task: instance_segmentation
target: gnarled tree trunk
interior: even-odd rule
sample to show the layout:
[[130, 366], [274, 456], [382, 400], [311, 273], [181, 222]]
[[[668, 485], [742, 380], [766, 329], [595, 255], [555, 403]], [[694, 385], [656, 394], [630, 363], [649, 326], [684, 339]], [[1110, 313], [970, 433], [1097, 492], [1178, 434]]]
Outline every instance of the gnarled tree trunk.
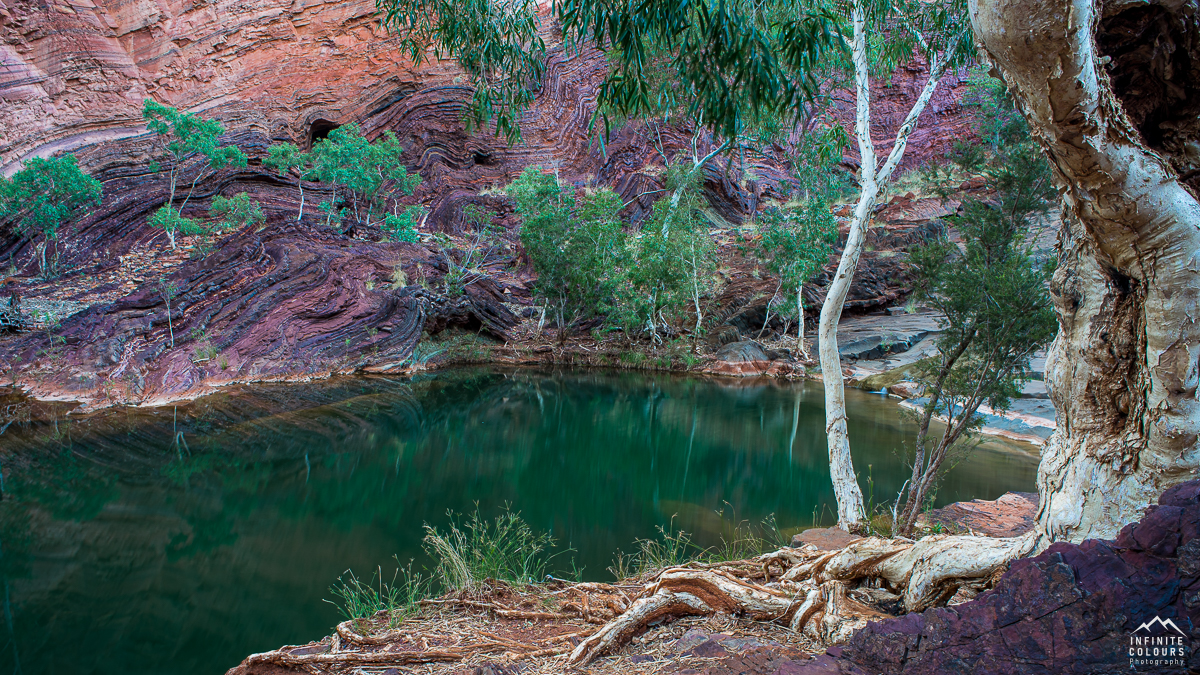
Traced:
[[1048, 154], [1063, 187], [1064, 226], [1060, 236], [1060, 266], [1051, 285], [1062, 329], [1047, 358], [1046, 379], [1057, 410], [1057, 430], [1044, 449], [1038, 477], [1041, 506], [1038, 525], [1043, 542], [1112, 536], [1166, 488], [1193, 476], [1200, 465], [1197, 444], [1200, 422], [1197, 387], [1200, 376], [1200, 209], [1196, 194], [1200, 162], [1200, 5], [1194, 0], [1108, 0], [970, 0], [972, 21], [984, 52], [1016, 96], [1036, 138]]

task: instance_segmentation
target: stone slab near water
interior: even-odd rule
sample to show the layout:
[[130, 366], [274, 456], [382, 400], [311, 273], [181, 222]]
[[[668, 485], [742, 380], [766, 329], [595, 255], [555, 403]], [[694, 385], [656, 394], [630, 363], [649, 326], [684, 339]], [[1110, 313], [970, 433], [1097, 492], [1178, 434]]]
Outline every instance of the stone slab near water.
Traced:
[[975, 534], [996, 537], [1012, 537], [1019, 536], [1031, 530], [1035, 524], [1038, 505], [1037, 493], [1010, 492], [993, 501], [985, 500], [975, 500], [951, 504], [943, 508], [933, 510], [919, 518], [918, 525], [929, 526], [940, 524], [952, 530], [967, 530]]
[[[998, 537], [1013, 537], [1026, 533], [1034, 526], [1037, 513], [1038, 499], [1037, 493], [1009, 492], [994, 500], [976, 500], [954, 503], [920, 516], [917, 526], [928, 527], [939, 524], [954, 532], [969, 532], [979, 535]], [[812, 545], [821, 550], [839, 550], [862, 538], [835, 527], [825, 528], [810, 528], [794, 535], [791, 541], [792, 546]]]

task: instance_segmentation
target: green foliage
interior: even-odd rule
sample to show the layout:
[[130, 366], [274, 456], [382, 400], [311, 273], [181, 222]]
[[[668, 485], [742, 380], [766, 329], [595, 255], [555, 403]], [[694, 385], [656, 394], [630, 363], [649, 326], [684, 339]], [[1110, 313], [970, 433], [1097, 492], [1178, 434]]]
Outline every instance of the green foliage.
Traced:
[[[685, 114], [732, 139], [746, 127], [747, 114], [758, 115], [775, 111], [796, 112], [804, 98], [817, 90], [817, 83], [809, 76], [829, 51], [842, 48], [836, 32], [836, 18], [824, 12], [786, 5], [788, 12], [771, 11], [785, 3], [673, 2], [650, 0], [633, 5], [607, 0], [569, 0], [556, 8], [568, 39], [590, 39], [597, 44], [608, 45], [615, 66], [599, 90], [601, 105], [629, 116], [653, 116], [665, 109], [684, 108]], [[661, 86], [663, 78], [654, 76], [655, 71], [670, 73], [669, 86]]]
[[420, 207], [411, 207], [399, 214], [391, 213], [387, 214], [381, 228], [392, 241], [414, 243], [420, 240], [416, 227], [418, 220], [424, 213], [424, 209]]
[[402, 620], [417, 613], [420, 608], [420, 601], [432, 596], [433, 580], [414, 570], [412, 560], [406, 565], [399, 565], [391, 580], [385, 582], [381, 569], [377, 569], [370, 581], [362, 581], [350, 570], [346, 570], [329, 589], [339, 602], [325, 601], [337, 605], [345, 620], [358, 620], [374, 618], [378, 612], [387, 612], [390, 627], [394, 627]]
[[928, 60], [935, 53], [945, 54], [952, 68], [969, 63], [975, 58], [966, 0], [860, 0], [864, 7], [867, 25], [870, 66], [873, 77], [888, 76], [898, 67], [910, 61], [916, 51]]
[[57, 244], [52, 257], [48, 261], [45, 254], [48, 243], [57, 241], [59, 227], [89, 205], [100, 205], [103, 191], [99, 182], [79, 169], [74, 155], [69, 154], [50, 159], [32, 158], [10, 180], [0, 176], [0, 219], [13, 221], [19, 233], [41, 232], [45, 240], [39, 246], [41, 257], [41, 273], [45, 278], [57, 274], [58, 260]]
[[837, 223], [827, 203], [817, 199], [807, 199], [794, 209], [771, 207], [763, 211], [756, 219], [761, 235], [760, 251], [770, 270], [779, 277], [781, 287], [792, 300], [789, 306], [795, 308], [797, 314], [803, 311], [802, 294], [803, 286], [821, 271], [831, 255], [837, 236]]
[[262, 161], [264, 166], [282, 175], [286, 175], [295, 169], [298, 174], [297, 184], [300, 192], [301, 202], [297, 217], [297, 223], [303, 219], [304, 199], [303, 183], [306, 177], [311, 171], [311, 158], [308, 153], [301, 151], [294, 143], [283, 143], [270, 146], [267, 155]]
[[492, 521], [485, 520], [477, 509], [459, 524], [452, 513], [448, 527], [442, 531], [426, 524], [424, 546], [427, 553], [437, 562], [436, 575], [447, 590], [463, 590], [478, 592], [484, 588], [488, 579], [524, 585], [536, 583], [544, 579], [551, 557], [548, 552], [554, 547], [554, 540], [549, 534], [536, 532], [516, 513], [506, 509]]
[[[983, 170], [992, 194], [988, 199], [965, 199], [959, 215], [950, 219], [962, 238], [960, 245], [943, 238], [910, 252], [917, 297], [942, 314], [938, 356], [915, 369], [915, 378], [924, 385], [927, 397], [916, 442], [912, 485], [901, 521], [901, 532], [910, 531], [918, 513], [932, 495], [943, 461], [954, 448], [962, 449], [970, 431], [982, 424], [976, 410], [984, 403], [996, 411], [1006, 410], [1030, 376], [1029, 360], [1055, 336], [1057, 323], [1047, 288], [1053, 271], [1053, 258], [1040, 259], [1035, 247], [1037, 228], [1057, 195], [1047, 163], [1021, 124], [1012, 117], [1000, 124], [1007, 129], [989, 148]], [[933, 415], [945, 416], [948, 424], [940, 439], [930, 440], [928, 430]], [[986, 98], [1002, 113], [1013, 104], [993, 94]]]
[[157, 229], [161, 229], [167, 232], [172, 243], [174, 246], [174, 237], [178, 234], [190, 236], [204, 233], [206, 229], [202, 223], [195, 219], [183, 217], [178, 209], [168, 203], [155, 211], [147, 221], [150, 226]]
[[745, 521], [731, 522], [723, 508], [717, 511], [724, 529], [720, 544], [706, 548], [695, 543], [690, 533], [675, 527], [673, 518], [667, 526], [657, 526], [658, 537], [637, 540], [635, 544], [636, 550], [631, 554], [618, 552], [608, 570], [618, 581], [654, 574], [666, 568], [685, 565], [695, 562], [722, 562], [747, 559], [774, 550], [786, 544], [775, 523], [774, 516], [769, 516], [757, 527]]
[[289, 143], [276, 144], [269, 147], [267, 156], [262, 161], [262, 165], [281, 174], [286, 174], [296, 168], [302, 176], [310, 165], [311, 159], [308, 154], [298, 148], [294, 143]]
[[164, 300], [166, 306], [171, 348], [174, 348], [173, 323], [171, 305], [171, 300], [177, 295], [179, 288], [175, 282], [169, 282], [165, 277], [161, 277], [157, 282], [157, 289]]
[[[194, 220], [182, 217], [181, 213], [197, 183], [208, 169], [219, 169], [229, 166], [245, 167], [248, 159], [241, 150], [234, 146], [220, 146], [219, 137], [225, 132], [221, 124], [213, 120], [206, 120], [194, 114], [183, 113], [174, 108], [162, 105], [150, 99], [144, 99], [143, 118], [147, 120], [148, 129], [157, 135], [158, 140], [170, 157], [170, 191], [166, 205], [152, 216], [149, 222], [152, 226], [166, 230], [172, 249], [176, 246], [175, 238], [177, 233], [182, 231], [186, 234], [198, 232], [198, 224]], [[204, 158], [203, 164], [193, 179], [187, 197], [179, 208], [174, 207], [179, 178], [187, 160], [197, 155]]]
[[247, 193], [243, 192], [229, 198], [218, 196], [213, 199], [210, 209], [210, 216], [218, 221], [216, 227], [220, 231], [231, 231], [263, 223], [265, 219], [259, 202], [250, 198]]
[[505, 135], [511, 145], [520, 140], [519, 118], [521, 111], [533, 101], [545, 69], [546, 46], [539, 35], [538, 3], [534, 0], [515, 0], [501, 4], [490, 0], [377, 0], [377, 6], [386, 13], [383, 24], [402, 35], [402, 44], [415, 64], [421, 65], [431, 48], [435, 59], [454, 57], [470, 78], [474, 93], [466, 118], [468, 129], [485, 127], [494, 118], [497, 135]]
[[[228, 166], [246, 166], [246, 155], [235, 146], [219, 146], [219, 138], [224, 132], [223, 126], [215, 120], [206, 120], [194, 114], [181, 113], [177, 109], [159, 104], [151, 99], [144, 99], [143, 118], [147, 120], [148, 129], [164, 140], [168, 151], [177, 164], [190, 155], [198, 154], [204, 156], [212, 168], [219, 169]], [[171, 171], [176, 171], [178, 167], [174, 166]]]
[[703, 300], [709, 294], [715, 269], [715, 245], [708, 231], [709, 220], [702, 210], [705, 204], [699, 184], [700, 169], [692, 163], [671, 166], [665, 179], [670, 197], [659, 199], [637, 237], [626, 237], [618, 214], [623, 205], [615, 193], [606, 189], [573, 191], [560, 185], [556, 177], [531, 168], [505, 190], [522, 218], [521, 241], [539, 277], [533, 291], [556, 317], [562, 340], [567, 327], [580, 320], [604, 315], [614, 319], [630, 333], [646, 330], [658, 341], [662, 332], [680, 332], [689, 316], [695, 316], [694, 330], [700, 330], [704, 313]]
[[[631, 116], [651, 115], [664, 106], [685, 105], [690, 115], [730, 136], [737, 132], [745, 110], [792, 109], [818, 86], [805, 75], [819, 64], [827, 51], [842, 48], [833, 17], [787, 6], [791, 11], [767, 14], [758, 3], [670, 2], [663, 0], [644, 0], [635, 5], [609, 0], [571, 0], [553, 5], [567, 43], [573, 47], [586, 41], [603, 46], [616, 57], [614, 67], [599, 90], [602, 111], [612, 109]], [[518, 114], [531, 101], [544, 71], [545, 46], [540, 37], [536, 3], [530, 0], [506, 4], [485, 0], [376, 0], [390, 28], [403, 34], [413, 60], [422, 59], [431, 45], [436, 56], [456, 58], [468, 74], [476, 93], [470, 111], [477, 122], [496, 117], [497, 131], [513, 142], [519, 139]], [[658, 88], [652, 74], [659, 60], [665, 62], [678, 87]]]
[[665, 177], [666, 189], [672, 195], [656, 202], [650, 215], [633, 245], [633, 261], [630, 266], [629, 282], [633, 290], [624, 315], [628, 329], [638, 326], [647, 329], [656, 340], [659, 330], [673, 326], [676, 330], [681, 329], [689, 311], [694, 311], [696, 319], [695, 329], [699, 330], [703, 315], [701, 300], [710, 290], [716, 263], [714, 242], [708, 232], [709, 220], [702, 210], [705, 204], [699, 182], [700, 171], [698, 166], [683, 163], [670, 166]]
[[[780, 286], [793, 301], [787, 304], [795, 309], [795, 318], [801, 321], [803, 309], [803, 285], [817, 275], [828, 261], [837, 238], [837, 219], [832, 215], [830, 203], [849, 183], [847, 176], [837, 168], [845, 142], [839, 133], [830, 131], [806, 137], [794, 159], [796, 169], [792, 186], [795, 200], [784, 207], [769, 207], [756, 217], [761, 237], [758, 253], [771, 271], [780, 278]], [[798, 344], [803, 352], [803, 335], [798, 335]]]
[[[403, 149], [394, 133], [386, 132], [372, 144], [363, 136], [358, 124], [349, 124], [333, 130], [327, 138], [318, 140], [309, 154], [311, 168], [303, 175], [334, 185], [333, 201], [320, 204], [327, 217], [327, 224], [340, 225], [341, 220], [352, 212], [356, 223], [362, 223], [369, 227], [371, 222], [387, 212], [391, 193], [395, 190], [410, 196], [421, 180], [418, 174], [410, 175], [400, 159]], [[338, 187], [344, 190], [349, 206], [339, 208], [337, 198]]]
[[789, 545], [790, 540], [779, 531], [774, 514], [769, 514], [757, 527], [747, 521], [728, 517], [725, 512], [726, 507], [733, 511], [727, 501], [725, 507], [717, 511], [725, 531], [722, 535], [720, 545], [709, 548], [705, 558], [713, 562], [742, 560], [754, 557]]
[[574, 191], [559, 184], [557, 178], [530, 167], [505, 190], [516, 206], [516, 211], [522, 220], [521, 242], [538, 275], [534, 288], [535, 297], [554, 311], [558, 322], [560, 339], [564, 338], [567, 326], [580, 319], [604, 315], [615, 307], [617, 293], [623, 282], [627, 263], [624, 235], [618, 213], [622, 207], [619, 197], [609, 189]]
[[348, 209], [345, 207], [340, 207], [336, 206], [336, 202], [322, 201], [318, 206], [319, 211], [326, 215], [326, 226], [334, 228], [335, 230], [342, 231], [343, 223], [348, 214]]
[[702, 557], [704, 549], [694, 543], [690, 534], [685, 531], [675, 529], [673, 516], [672, 521], [667, 527], [657, 526], [658, 537], [653, 539], [642, 539], [635, 542], [637, 549], [632, 555], [618, 553], [613, 566], [609, 570], [618, 580], [633, 578], [683, 564]]
[[799, 293], [801, 286], [818, 273], [827, 262], [836, 238], [836, 222], [827, 205], [815, 200], [808, 200], [792, 211], [770, 206], [757, 218], [762, 235], [762, 247], [770, 269], [780, 277], [782, 285]]
[[463, 208], [464, 220], [469, 230], [465, 243], [461, 246], [445, 233], [434, 233], [434, 239], [442, 249], [448, 269], [443, 278], [447, 295], [454, 297], [461, 296], [466, 292], [466, 288], [489, 274], [485, 266], [488, 261], [490, 252], [501, 241], [498, 233], [492, 226], [493, 212], [471, 203]]
[[[1026, 120], [1014, 104], [1011, 96], [1003, 82], [978, 69], [971, 72], [968, 81], [968, 91], [963, 104], [977, 110], [977, 134], [983, 142], [983, 147], [993, 155], [997, 155], [1032, 145]], [[960, 143], [955, 149], [970, 147]]]

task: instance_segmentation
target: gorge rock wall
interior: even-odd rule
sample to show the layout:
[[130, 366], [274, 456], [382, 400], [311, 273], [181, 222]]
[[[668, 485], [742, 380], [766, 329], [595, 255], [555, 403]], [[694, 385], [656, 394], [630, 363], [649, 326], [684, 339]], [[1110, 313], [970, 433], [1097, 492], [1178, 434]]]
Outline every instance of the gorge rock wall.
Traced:
[[[295, 221], [301, 197], [294, 180], [266, 171], [260, 163], [271, 143], [291, 141], [303, 147], [336, 126], [357, 121], [369, 138], [392, 130], [405, 147], [404, 162], [423, 177], [415, 194], [402, 201], [430, 209], [422, 230], [455, 233], [462, 228], [462, 206], [478, 202], [496, 211], [499, 225], [515, 226], [507, 200], [493, 193], [529, 166], [542, 166], [575, 185], [608, 184], [620, 193], [634, 222], [649, 211], [660, 189], [665, 158], [691, 152], [692, 129], [635, 125], [616, 130], [603, 151], [589, 130], [598, 86], [608, 66], [595, 49], [566, 53], [546, 4], [543, 31], [551, 50], [541, 91], [522, 119], [523, 142], [512, 146], [490, 133], [467, 133], [462, 117], [472, 92], [453, 63], [432, 61], [416, 67], [378, 24], [372, 1], [270, 0], [0, 0], [0, 172], [10, 176], [27, 158], [74, 151], [84, 168], [104, 184], [104, 203], [64, 229], [57, 244], [68, 281], [110, 275], [131, 252], [164, 249], [166, 237], [145, 222], [168, 199], [168, 176], [152, 170], [155, 145], [140, 117], [145, 97], [223, 122], [226, 142], [240, 146], [250, 159], [247, 167], [199, 174], [199, 166], [184, 167], [182, 181], [195, 184], [182, 215], [203, 218], [213, 197], [246, 192], [263, 205], [265, 228], [226, 235], [211, 257], [183, 261], [158, 280], [138, 277], [139, 286], [109, 290], [103, 303], [85, 293], [68, 299], [93, 307], [64, 320], [60, 328], [0, 342], [0, 363], [15, 384], [38, 396], [99, 402], [147, 402], [185, 397], [217, 382], [309, 375], [349, 368], [387, 368], [407, 358], [423, 328], [459, 325], [500, 336], [516, 320], [503, 301], [529, 302], [523, 285], [480, 287], [464, 298], [434, 297], [420, 288], [391, 288], [397, 268], [407, 280], [447, 269], [437, 246], [386, 243], [378, 231], [343, 236], [324, 227], [313, 205], [329, 197], [328, 187], [307, 182], [305, 219]], [[720, 158], [707, 167], [704, 186], [715, 213], [736, 224], [766, 199], [781, 198], [780, 182], [786, 178], [786, 148], [777, 146], [762, 154], [746, 153], [746, 180], [741, 180], [741, 158]], [[955, 75], [940, 90], [910, 146], [908, 167], [941, 155], [969, 121], [961, 105], [962, 79]], [[876, 89], [876, 137], [887, 139], [922, 85], [923, 71], [918, 63]], [[866, 270], [854, 300], [869, 308], [902, 296], [903, 273], [894, 260]], [[0, 268], [28, 280], [36, 271], [36, 240], [0, 226]], [[226, 365], [197, 365], [197, 352], [216, 348]], [[29, 284], [22, 291], [54, 296], [60, 289]], [[839, 102], [839, 119], [850, 122], [852, 99]], [[165, 298], [160, 286], [176, 286], [177, 298]]]

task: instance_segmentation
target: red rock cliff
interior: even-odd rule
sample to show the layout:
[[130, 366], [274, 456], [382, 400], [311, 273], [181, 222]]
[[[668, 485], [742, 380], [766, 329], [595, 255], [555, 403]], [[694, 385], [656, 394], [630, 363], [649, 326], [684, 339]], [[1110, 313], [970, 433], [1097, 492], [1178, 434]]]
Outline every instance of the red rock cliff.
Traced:
[[[63, 263], [78, 274], [101, 275], [132, 249], [163, 246], [161, 233], [146, 226], [146, 218], [167, 200], [167, 178], [149, 170], [151, 141], [139, 116], [144, 97], [219, 119], [251, 160], [245, 169], [219, 171], [199, 182], [184, 215], [202, 216], [212, 196], [247, 191], [264, 205], [268, 228], [229, 236], [209, 258], [185, 262], [170, 278], [181, 289], [169, 316], [161, 294], [145, 286], [111, 304], [99, 304], [66, 320], [61, 329], [67, 343], [52, 351], [35, 335], [0, 345], [0, 363], [11, 365], [11, 381], [37, 394], [93, 401], [142, 401], [187, 396], [220, 381], [305, 374], [394, 363], [409, 355], [423, 326], [460, 323], [500, 333], [513, 322], [498, 288], [480, 288], [470, 297], [451, 302], [383, 283], [397, 266], [407, 273], [446, 268], [440, 252], [431, 247], [351, 239], [293, 221], [300, 198], [294, 184], [262, 169], [259, 163], [271, 142], [311, 143], [311, 135], [339, 124], [359, 122], [368, 136], [394, 130], [406, 148], [405, 159], [424, 179], [413, 198], [432, 209], [426, 228], [456, 230], [464, 203], [482, 202], [505, 214], [504, 200], [486, 194], [531, 165], [553, 167], [566, 181], [610, 184], [621, 193], [635, 219], [650, 207], [663, 161], [645, 127], [619, 129], [603, 153], [587, 132], [606, 61], [595, 49], [571, 56], [552, 46], [543, 89], [522, 120], [524, 142], [512, 147], [490, 134], [467, 134], [461, 120], [470, 91], [454, 65], [443, 61], [414, 68], [377, 24], [371, 0], [195, 0], [51, 0], [48, 6], [27, 0], [0, 0], [0, 170], [10, 174], [27, 157], [71, 150], [104, 185], [104, 205], [69, 227], [62, 241]], [[747, 158], [757, 181], [732, 183], [722, 161], [710, 165], [706, 178], [709, 200], [722, 216], [736, 222], [764, 197], [778, 196], [782, 148]], [[953, 137], [944, 128], [965, 129], [956, 79], [935, 101], [910, 145], [909, 165], [942, 153]], [[920, 89], [922, 72], [915, 66], [877, 89], [877, 137], [886, 138]], [[0, 259], [21, 266], [33, 258], [33, 243], [8, 231], [0, 231]], [[690, 146], [690, 130], [663, 128], [662, 145], [670, 156]], [[223, 366], [195, 359], [195, 336], [203, 336], [225, 357]], [[306, 187], [310, 205], [324, 197], [321, 185]], [[547, 16], [546, 40], [558, 44]]]

